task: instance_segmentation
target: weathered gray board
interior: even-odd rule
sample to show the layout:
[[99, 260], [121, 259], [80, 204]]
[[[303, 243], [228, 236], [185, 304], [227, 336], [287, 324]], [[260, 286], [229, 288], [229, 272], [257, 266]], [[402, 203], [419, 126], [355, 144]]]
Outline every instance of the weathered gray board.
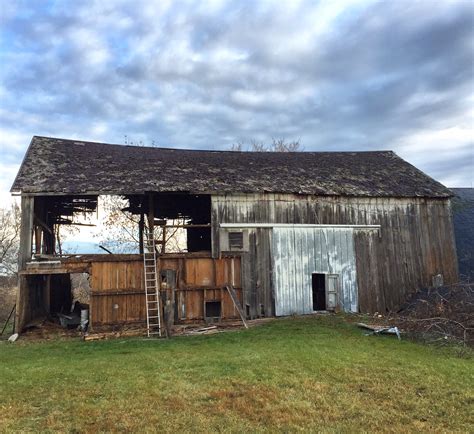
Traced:
[[273, 269], [273, 286], [275, 293], [275, 316], [280, 316], [296, 314], [307, 314], [313, 312], [312, 283], [312, 273], [318, 273], [338, 275], [338, 304], [341, 309], [348, 312], [358, 312], [358, 297], [353, 228], [288, 228], [274, 227], [272, 237]]
[[[430, 285], [434, 275], [442, 274], [446, 285], [458, 281], [457, 264], [449, 199], [433, 199], [421, 197], [411, 198], [367, 197], [330, 197], [266, 193], [234, 195], [212, 195], [212, 206], [213, 256], [220, 257], [220, 224], [225, 223], [341, 224], [356, 225], [381, 225], [381, 231], [355, 231], [354, 235], [357, 264], [357, 280], [359, 311], [366, 313], [385, 312], [398, 309], [411, 293]], [[265, 307], [265, 316], [274, 315], [271, 278], [270, 243], [270, 229], [258, 228], [250, 236], [249, 250], [242, 254], [242, 280], [244, 299], [251, 317], [260, 316], [260, 302]]]

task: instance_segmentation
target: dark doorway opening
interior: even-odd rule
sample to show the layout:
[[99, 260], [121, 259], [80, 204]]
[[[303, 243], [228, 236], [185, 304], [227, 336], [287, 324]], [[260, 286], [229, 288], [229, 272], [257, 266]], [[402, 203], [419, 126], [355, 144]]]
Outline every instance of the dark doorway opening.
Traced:
[[326, 310], [326, 283], [325, 274], [317, 273], [312, 273], [312, 284], [313, 306], [313, 310], [316, 311]]
[[219, 301], [206, 301], [205, 304], [205, 318], [209, 319], [210, 318], [215, 319], [219, 319], [221, 316], [221, 302]]

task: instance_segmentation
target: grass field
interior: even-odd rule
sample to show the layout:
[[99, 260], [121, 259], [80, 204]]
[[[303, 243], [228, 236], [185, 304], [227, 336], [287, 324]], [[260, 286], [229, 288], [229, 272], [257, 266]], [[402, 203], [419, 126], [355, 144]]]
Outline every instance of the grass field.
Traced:
[[457, 357], [454, 352], [387, 337], [369, 337], [339, 316], [308, 317], [277, 320], [252, 329], [205, 336], [185, 337], [156, 341], [137, 338], [118, 340], [85, 342], [72, 340], [49, 342], [0, 343], [0, 431], [70, 431], [84, 432], [125, 431], [262, 432], [310, 430], [347, 432], [368, 431], [439, 431], [473, 432], [474, 370], [472, 359]]

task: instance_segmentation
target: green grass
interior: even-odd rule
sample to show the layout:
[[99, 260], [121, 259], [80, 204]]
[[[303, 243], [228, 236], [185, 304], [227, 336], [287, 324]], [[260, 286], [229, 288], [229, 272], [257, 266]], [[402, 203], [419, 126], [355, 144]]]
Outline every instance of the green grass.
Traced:
[[86, 431], [90, 432], [121, 431], [138, 432], [149, 431], [168, 432], [185, 431], [200, 432], [313, 431], [346, 432], [369, 431], [447, 431], [472, 432], [474, 428], [472, 415], [474, 372], [472, 359], [458, 357], [452, 352], [390, 337], [368, 337], [337, 315], [277, 320], [252, 329], [206, 336], [184, 337], [158, 341], [138, 339], [84, 342], [73, 340], [46, 342], [0, 343], [0, 431]]

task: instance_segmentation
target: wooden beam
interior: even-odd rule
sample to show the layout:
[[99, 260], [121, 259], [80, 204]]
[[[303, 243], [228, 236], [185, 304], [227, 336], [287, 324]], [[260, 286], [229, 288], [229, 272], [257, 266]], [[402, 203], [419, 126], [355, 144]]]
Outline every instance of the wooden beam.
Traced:
[[226, 288], [232, 300], [234, 305], [238, 312], [245, 327], [245, 328], [249, 328], [248, 327], [245, 317], [246, 316], [241, 305], [234, 288], [232, 285], [226, 285]]
[[142, 254], [144, 253], [144, 217], [143, 206], [141, 206], [140, 209], [139, 231], [139, 253]]
[[148, 222], [148, 227], [150, 234], [154, 234], [154, 197], [153, 193], [149, 193], [148, 198], [148, 212], [147, 216]]
[[28, 315], [29, 299], [29, 290], [27, 277], [20, 274], [26, 267], [26, 263], [31, 260], [32, 254], [33, 217], [34, 213], [34, 198], [31, 196], [22, 196], [21, 203], [21, 215], [20, 238], [20, 242], [18, 258], [18, 273], [19, 271], [18, 288], [16, 305], [15, 332], [20, 333], [24, 326]]
[[163, 225], [160, 227], [169, 228], [209, 228], [212, 226], [209, 224], [176, 224], [174, 225]]
[[47, 232], [51, 235], [53, 235], [53, 233], [51, 229], [47, 226], [45, 222], [44, 222], [36, 215], [34, 215], [34, 219], [35, 223], [36, 224], [40, 226]]
[[90, 294], [91, 297], [100, 296], [119, 296], [136, 295], [140, 295], [144, 297], [145, 297], [145, 293], [143, 289], [138, 290], [131, 288], [133, 289], [128, 289], [117, 291], [107, 290], [103, 291], [98, 291], [92, 290]]

